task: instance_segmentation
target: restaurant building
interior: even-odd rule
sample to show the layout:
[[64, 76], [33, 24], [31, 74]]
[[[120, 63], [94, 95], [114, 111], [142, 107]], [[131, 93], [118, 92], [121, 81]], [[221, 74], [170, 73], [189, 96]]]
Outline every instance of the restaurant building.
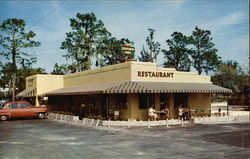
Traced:
[[210, 76], [204, 75], [199, 75], [194, 72], [189, 72], [177, 71], [173, 68], [160, 68], [154, 63], [130, 61], [122, 63], [95, 69], [64, 75], [34, 75], [26, 78], [26, 89], [22, 92], [18, 94], [18, 97], [33, 99], [37, 105], [43, 104], [44, 100], [48, 100], [46, 104], [53, 110], [73, 112], [77, 115], [84, 117], [91, 115], [101, 117], [111, 118], [115, 117], [122, 120], [148, 120], [148, 107], [153, 104], [156, 110], [161, 110], [164, 104], [168, 105], [170, 112], [170, 117], [177, 118], [177, 108], [181, 103], [187, 112], [198, 110], [209, 113], [211, 110], [211, 93], [230, 93], [231, 90], [215, 85], [211, 81]]

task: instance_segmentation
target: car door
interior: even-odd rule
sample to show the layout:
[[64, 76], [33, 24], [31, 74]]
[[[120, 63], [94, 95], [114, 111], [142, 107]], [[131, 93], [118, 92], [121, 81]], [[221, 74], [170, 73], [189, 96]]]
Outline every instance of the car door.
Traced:
[[19, 108], [18, 103], [11, 103], [6, 106], [9, 107], [8, 112], [9, 112], [11, 117], [13, 118], [20, 117], [20, 112]]
[[32, 111], [31, 106], [29, 103], [19, 103], [20, 109], [20, 110], [22, 113], [22, 117], [30, 117], [35, 116], [34, 112]]

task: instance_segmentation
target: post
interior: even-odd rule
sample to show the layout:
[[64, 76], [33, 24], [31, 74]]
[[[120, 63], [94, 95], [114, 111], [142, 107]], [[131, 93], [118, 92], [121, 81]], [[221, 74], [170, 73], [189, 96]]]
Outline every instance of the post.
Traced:
[[99, 119], [97, 119], [97, 122], [95, 126], [97, 127], [99, 123]]
[[110, 119], [108, 119], [108, 127], [110, 127]]
[[168, 122], [168, 117], [166, 120], [166, 127], [169, 127]]
[[106, 105], [107, 111], [106, 109], [107, 117], [108, 119], [109, 117], [109, 104], [108, 95], [106, 95]]
[[128, 128], [130, 128], [130, 120], [128, 118]]
[[94, 121], [94, 119], [92, 119], [90, 125], [91, 127]]
[[181, 118], [181, 126], [184, 126], [183, 122], [183, 118]]
[[147, 127], [150, 128], [150, 119], [148, 119]]
[[[227, 104], [227, 116], [229, 116], [229, 112], [228, 101]], [[228, 100], [228, 94], [226, 95], [227, 97], [227, 102]], [[244, 91], [243, 90], [243, 92], [244, 92]]]
[[83, 118], [82, 125], [85, 125], [86, 118]]

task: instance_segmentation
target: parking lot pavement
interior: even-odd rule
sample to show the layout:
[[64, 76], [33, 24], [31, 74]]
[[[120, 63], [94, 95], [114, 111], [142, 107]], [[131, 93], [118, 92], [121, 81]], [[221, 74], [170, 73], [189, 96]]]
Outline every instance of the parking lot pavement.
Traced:
[[183, 127], [177, 126], [168, 127], [136, 128], [128, 128], [88, 127], [73, 125], [58, 121], [46, 120], [32, 120], [27, 119], [23, 120], [13, 120], [4, 122], [0, 122], [0, 159], [38, 159], [42, 158], [55, 159], [101, 159], [126, 159], [130, 158], [147, 159], [155, 158], [163, 159], [167, 158], [182, 159], [192, 158], [205, 159], [216, 159], [231, 158], [250, 159], [250, 148], [249, 144], [250, 140], [250, 131], [249, 124], [199, 125], [187, 126]]

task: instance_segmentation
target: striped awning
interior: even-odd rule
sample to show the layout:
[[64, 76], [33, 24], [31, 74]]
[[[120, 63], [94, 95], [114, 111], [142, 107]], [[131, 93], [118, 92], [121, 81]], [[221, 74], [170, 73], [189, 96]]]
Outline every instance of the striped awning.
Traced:
[[211, 83], [183, 83], [163, 82], [135, 82], [129, 81], [131, 82], [125, 82], [121, 84], [108, 89], [104, 90], [104, 93], [230, 93], [233, 92], [229, 89], [218, 86]]
[[126, 82], [118, 82], [99, 84], [84, 86], [69, 87], [63, 88], [46, 93], [44, 94], [47, 95], [69, 95], [88, 94], [107, 93], [105, 94], [116, 93], [229, 93], [233, 92], [229, 89], [218, 86], [211, 83], [181, 83], [159, 82], [144, 82], [132, 81], [128, 81]]
[[36, 96], [36, 88], [26, 88], [26, 89], [16, 95], [18, 97], [31, 97]]

